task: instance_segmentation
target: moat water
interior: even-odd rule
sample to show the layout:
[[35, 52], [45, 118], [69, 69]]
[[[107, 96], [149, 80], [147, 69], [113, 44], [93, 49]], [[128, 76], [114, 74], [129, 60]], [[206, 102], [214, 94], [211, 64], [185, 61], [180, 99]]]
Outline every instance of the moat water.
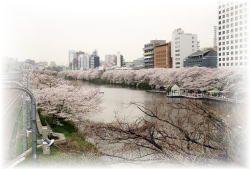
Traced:
[[[90, 120], [97, 122], [111, 122], [117, 119], [116, 118], [120, 119], [124, 119], [128, 121], [133, 121], [140, 117], [144, 115], [135, 105], [131, 105], [130, 103], [137, 103], [141, 105], [147, 106], [155, 104], [159, 102], [172, 102], [176, 99], [180, 99], [179, 101], [185, 98], [167, 98], [165, 94], [159, 93], [152, 93], [142, 90], [131, 88], [126, 88], [116, 85], [97, 84], [85, 81], [76, 81], [75, 84], [88, 88], [98, 88], [101, 93], [101, 98], [100, 111], [96, 113], [90, 114], [86, 117]], [[202, 103], [211, 106], [211, 108], [221, 113], [229, 118], [236, 115], [234, 112], [240, 112], [242, 108], [242, 105], [240, 105], [224, 102], [213, 101], [203, 100]]]

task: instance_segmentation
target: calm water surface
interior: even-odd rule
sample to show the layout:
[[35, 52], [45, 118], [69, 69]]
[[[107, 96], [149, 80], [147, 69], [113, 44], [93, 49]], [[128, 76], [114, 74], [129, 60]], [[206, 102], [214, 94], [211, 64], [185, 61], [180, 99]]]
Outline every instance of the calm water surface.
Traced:
[[[143, 113], [136, 107], [129, 103], [134, 102], [144, 105], [149, 105], [155, 104], [155, 101], [171, 101], [171, 98], [167, 98], [164, 94], [146, 92], [145, 90], [141, 90], [130, 88], [125, 88], [115, 85], [104, 85], [96, 84], [85, 81], [76, 81], [75, 84], [78, 85], [89, 88], [98, 88], [102, 93], [103, 91], [102, 97], [102, 101], [100, 106], [101, 108], [100, 112], [88, 115], [87, 119], [99, 122], [112, 122], [117, 118], [121, 119], [122, 117], [128, 121], [133, 121], [139, 117], [143, 116]], [[228, 114], [233, 115], [232, 112], [237, 112], [240, 106], [236, 106], [230, 103], [211, 101], [202, 101], [207, 104], [216, 109], [220, 112], [224, 114]]]

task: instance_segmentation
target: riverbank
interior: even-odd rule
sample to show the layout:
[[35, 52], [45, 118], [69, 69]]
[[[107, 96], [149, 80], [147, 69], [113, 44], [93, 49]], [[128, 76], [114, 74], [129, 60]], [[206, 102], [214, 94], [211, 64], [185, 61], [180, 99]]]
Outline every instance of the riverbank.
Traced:
[[[49, 125], [51, 128], [53, 132], [60, 133], [64, 134], [66, 138], [66, 142], [62, 144], [58, 145], [52, 145], [50, 149], [51, 154], [47, 155], [44, 155], [41, 147], [37, 149], [38, 161], [39, 162], [49, 165], [50, 164], [67, 163], [81, 160], [83, 163], [83, 159], [85, 162], [98, 159], [98, 150], [96, 146], [92, 143], [88, 141], [79, 133], [77, 128], [73, 122], [62, 118], [57, 118], [56, 122], [52, 117], [53, 116], [45, 115], [40, 115], [40, 118], [43, 125]], [[23, 162], [18, 165], [20, 166], [28, 166], [33, 163], [32, 162], [31, 155], [29, 155]]]
[[[155, 89], [155, 86], [153, 85], [149, 85], [148, 83], [142, 82], [141, 83], [137, 82], [128, 83], [124, 82], [116, 82], [112, 80], [103, 79], [99, 78], [94, 78], [96, 79], [85, 80], [87, 79], [81, 79], [79, 80], [85, 82], [85, 81], [100, 85], [104, 84], [109, 85], [115, 85], [123, 87], [138, 89], [143, 90], [151, 90]], [[70, 77], [66, 76], [65, 75], [64, 79], [72, 81], [73, 80], [78, 80], [80, 79], [76, 79], [69, 76]]]
[[85, 140], [85, 138], [78, 132], [78, 128], [76, 126], [72, 121], [63, 119], [64, 118], [56, 118], [56, 120], [51, 117], [53, 116], [45, 115], [40, 115], [41, 121], [43, 125], [48, 125], [51, 127], [52, 131], [58, 133], [62, 133], [65, 135], [66, 139], [66, 143], [64, 144], [62, 144], [62, 148], [67, 151], [69, 152], [81, 154], [82, 153], [97, 153], [98, 151], [94, 144]]
[[205, 100], [209, 100], [221, 102], [237, 103], [243, 103], [243, 101], [241, 100], [229, 98], [218, 97], [208, 96], [196, 96], [180, 95], [177, 96], [167, 95], [167, 97], [172, 98], [181, 98], [194, 99]]

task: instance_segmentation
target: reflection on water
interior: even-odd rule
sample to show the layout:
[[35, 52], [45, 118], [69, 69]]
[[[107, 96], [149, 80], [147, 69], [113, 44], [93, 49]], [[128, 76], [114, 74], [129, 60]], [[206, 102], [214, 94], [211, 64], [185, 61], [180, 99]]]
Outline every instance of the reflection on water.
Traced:
[[[136, 102], [144, 105], [149, 106], [158, 102], [163, 102], [176, 101], [171, 98], [167, 98], [164, 94], [154, 93], [150, 93], [143, 90], [134, 89], [130, 88], [123, 88], [119, 86], [109, 85], [104, 85], [96, 84], [84, 81], [78, 81], [73, 83], [84, 87], [95, 88], [99, 88], [100, 92], [103, 92], [102, 96], [101, 111], [97, 113], [89, 115], [87, 119], [99, 122], [112, 122], [116, 117], [125, 119], [128, 121], [133, 121], [139, 117], [143, 116], [143, 113], [136, 107], [129, 104], [132, 102]], [[239, 112], [240, 106], [235, 106], [235, 104], [222, 102], [212, 101], [208, 101], [202, 100], [202, 103], [211, 106], [211, 108], [229, 117], [236, 116], [234, 115], [238, 113], [232, 113], [235, 112]], [[177, 98], [180, 99], [185, 99], [183, 98]]]

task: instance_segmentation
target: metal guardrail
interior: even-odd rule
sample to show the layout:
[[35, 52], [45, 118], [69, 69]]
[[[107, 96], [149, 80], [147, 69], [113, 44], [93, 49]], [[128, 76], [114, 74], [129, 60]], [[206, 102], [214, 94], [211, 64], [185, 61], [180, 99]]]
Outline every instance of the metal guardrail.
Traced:
[[[31, 117], [31, 121], [32, 137], [32, 159], [35, 160], [36, 160], [37, 156], [37, 150], [36, 152], [37, 142], [37, 136], [36, 119], [36, 102], [35, 98], [30, 90], [22, 86], [23, 85], [17, 82], [13, 82], [13, 81], [11, 82], [6, 82], [3, 84], [16, 85], [12, 87], [6, 87], [6, 89], [10, 89], [19, 90], [26, 93], [30, 98], [31, 102], [31, 112], [32, 110]], [[24, 128], [25, 130], [25, 127]]]
[[[22, 154], [26, 154], [32, 152], [32, 160], [36, 162], [37, 156], [37, 134], [38, 136], [36, 120], [37, 113], [36, 106], [36, 102], [35, 98], [32, 93], [29, 89], [29, 78], [28, 73], [20, 72], [15, 73], [1, 74], [0, 77], [2, 87], [12, 94], [15, 94], [8, 98], [4, 101], [8, 101], [5, 106], [4, 111], [5, 114], [11, 113], [12, 114], [7, 116], [8, 123], [13, 124], [10, 129], [7, 129], [10, 135], [10, 139], [8, 151], [7, 164], [11, 161], [20, 160], [19, 158]], [[14, 93], [14, 91], [19, 91], [19, 93]], [[31, 138], [29, 137], [31, 132]], [[31, 146], [30, 144], [31, 141]]]
[[[8, 89], [12, 91], [17, 91], [22, 92], [17, 95], [12, 96], [8, 99], [8, 103], [6, 105], [4, 112], [8, 114], [8, 111], [11, 110], [13, 111], [13, 106], [15, 111], [11, 114], [11, 118], [5, 120], [13, 124], [10, 129], [9, 130], [11, 137], [10, 137], [8, 154], [10, 154], [10, 158], [8, 160], [8, 166], [14, 167], [15, 166], [25, 159], [28, 155], [32, 154], [32, 160], [35, 161], [37, 160], [37, 148], [42, 147], [43, 149], [43, 154], [50, 154], [50, 146], [54, 143], [59, 144], [65, 142], [65, 136], [60, 133], [53, 133], [49, 128], [49, 126], [42, 126], [40, 118], [38, 114], [36, 104], [36, 100], [32, 92], [28, 89], [29, 85], [29, 78], [28, 74], [18, 73], [14, 75], [10, 75], [9, 79], [5, 74], [4, 78], [0, 75], [1, 82], [4, 88], [4, 89]], [[54, 140], [49, 140], [48, 137], [49, 134], [55, 135], [58, 137], [56, 141]], [[17, 153], [15, 147], [21, 148], [23, 150]], [[20, 145], [20, 139], [17, 138], [21, 136], [22, 138], [22, 145]], [[37, 136], [42, 136], [41, 140], [37, 140]], [[31, 145], [29, 145], [30, 139], [30, 133], [31, 135]], [[27, 77], [24, 80], [24, 74]], [[13, 121], [13, 116], [15, 119], [14, 124]], [[57, 144], [55, 146], [59, 148]], [[20, 127], [20, 123], [21, 125], [21, 130]]]

